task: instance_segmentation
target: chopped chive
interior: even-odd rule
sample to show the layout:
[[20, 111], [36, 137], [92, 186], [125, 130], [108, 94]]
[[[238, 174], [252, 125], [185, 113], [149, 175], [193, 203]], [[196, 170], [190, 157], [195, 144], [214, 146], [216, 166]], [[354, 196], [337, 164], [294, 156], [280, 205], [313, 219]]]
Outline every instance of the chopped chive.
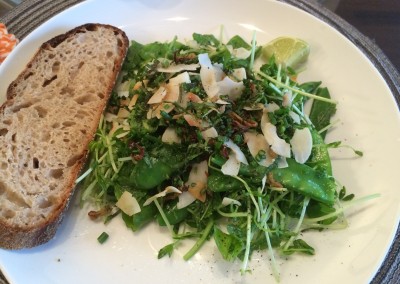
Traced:
[[100, 244], [103, 244], [109, 237], [109, 236], [106, 232], [102, 232], [97, 239]]

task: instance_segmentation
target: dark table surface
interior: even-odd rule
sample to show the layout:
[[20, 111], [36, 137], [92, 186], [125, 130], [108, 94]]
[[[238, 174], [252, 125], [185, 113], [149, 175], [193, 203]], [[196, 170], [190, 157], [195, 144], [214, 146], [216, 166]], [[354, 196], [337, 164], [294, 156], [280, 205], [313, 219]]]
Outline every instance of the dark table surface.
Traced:
[[[397, 70], [400, 70], [400, 0], [309, 0], [309, 2], [317, 2], [330, 10], [357, 29], [379, 47]], [[6, 18], [11, 5], [1, 5], [3, 1], [0, 1], [0, 20]], [[399, 274], [399, 264], [395, 261], [397, 267], [391, 269], [391, 272], [396, 278]], [[395, 88], [399, 89], [398, 83], [400, 78], [394, 78], [394, 82]], [[6, 283], [2, 275], [0, 270], [0, 284]], [[390, 283], [399, 283], [395, 278], [394, 282], [390, 281]], [[398, 77], [398, 73], [394, 71], [394, 75]], [[394, 250], [399, 250], [396, 245]]]

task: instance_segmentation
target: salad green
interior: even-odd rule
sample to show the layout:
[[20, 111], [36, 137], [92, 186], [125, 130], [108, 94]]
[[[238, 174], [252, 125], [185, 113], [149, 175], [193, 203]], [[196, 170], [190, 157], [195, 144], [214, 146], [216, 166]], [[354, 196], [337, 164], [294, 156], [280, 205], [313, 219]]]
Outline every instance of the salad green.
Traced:
[[[224, 44], [214, 36], [194, 33], [193, 39], [181, 44], [176, 37], [171, 42], [143, 44], [132, 40], [124, 65], [120, 83], [113, 93], [108, 107], [99, 125], [95, 140], [90, 145], [90, 157], [87, 170], [77, 182], [83, 181], [81, 201], [96, 203], [99, 209], [88, 213], [93, 218], [104, 218], [106, 223], [116, 216], [121, 215], [127, 226], [137, 232], [152, 221], [167, 227], [172, 237], [171, 243], [161, 249], [157, 257], [171, 256], [180, 243], [188, 239], [195, 239], [196, 243], [183, 257], [188, 261], [208, 240], [213, 239], [223, 258], [228, 261], [242, 260], [242, 273], [248, 271], [248, 263], [254, 251], [267, 250], [275, 277], [279, 280], [279, 273], [274, 254], [279, 253], [285, 255], [296, 253], [311, 255], [315, 253], [314, 248], [299, 234], [303, 231], [313, 229], [341, 228], [347, 226], [342, 212], [354, 195], [348, 195], [345, 188], [334, 178], [328, 148], [338, 147], [340, 143], [325, 144], [324, 138], [331, 124], [330, 120], [336, 109], [336, 103], [319, 81], [302, 83], [297, 82], [295, 71], [289, 67], [285, 68], [275, 62], [274, 55], [266, 62], [262, 62], [261, 47], [256, 45], [255, 38], [250, 44], [237, 35]], [[310, 114], [305, 114], [304, 105], [308, 100], [312, 105]]]

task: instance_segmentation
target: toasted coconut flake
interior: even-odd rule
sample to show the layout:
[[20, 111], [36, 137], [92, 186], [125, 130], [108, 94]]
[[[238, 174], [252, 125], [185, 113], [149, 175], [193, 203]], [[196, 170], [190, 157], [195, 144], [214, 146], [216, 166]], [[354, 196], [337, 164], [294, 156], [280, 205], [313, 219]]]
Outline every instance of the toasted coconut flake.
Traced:
[[111, 122], [116, 119], [117, 119], [117, 115], [107, 112], [106, 112], [104, 116], [105, 121], [110, 122]]
[[267, 112], [273, 112], [280, 109], [280, 108], [277, 104], [273, 102], [274, 103], [269, 103], [265, 105], [265, 110], [266, 108]]
[[218, 136], [217, 130], [213, 127], [209, 128], [201, 132], [203, 138], [207, 141], [212, 138], [217, 138]]
[[288, 167], [288, 165], [287, 161], [285, 157], [278, 157], [278, 166], [277, 164], [278, 168], [284, 168]]
[[221, 207], [225, 207], [233, 204], [234, 205], [241, 206], [241, 203], [238, 201], [234, 199], [226, 197], [224, 197], [221, 203]]
[[289, 115], [293, 120], [296, 124], [300, 124], [301, 120], [300, 121], [300, 116], [296, 113], [292, 111], [289, 111]]
[[162, 136], [162, 142], [170, 144], [175, 143], [181, 144], [181, 139], [178, 135], [175, 128], [170, 126], [165, 131]]
[[245, 68], [241, 67], [243, 68], [237, 68], [233, 70], [232, 74], [231, 74], [234, 79], [238, 81], [242, 81], [247, 78], [247, 76]]
[[310, 130], [306, 127], [302, 129], [296, 129], [294, 134], [290, 142], [295, 160], [299, 163], [302, 164], [306, 162], [310, 156], [311, 155], [312, 147], [312, 136]]
[[202, 85], [204, 89], [208, 96], [209, 97], [211, 98], [217, 95], [219, 90], [217, 83], [215, 71], [210, 59], [207, 53], [203, 54], [199, 54], [198, 57], [199, 62], [201, 67], [200, 70], [200, 76], [202, 83]]
[[185, 208], [186, 207], [195, 201], [196, 199], [192, 194], [187, 191], [186, 191], [181, 194], [180, 194], [178, 198], [179, 198], [177, 205], [177, 209]]
[[195, 94], [191, 92], [190, 92], [186, 94], [187, 98], [187, 100], [192, 102], [199, 103], [203, 102], [201, 98]]
[[147, 103], [148, 104], [157, 104], [162, 102], [167, 94], [167, 90], [164, 86], [160, 86], [159, 88], [153, 95], [149, 100]]
[[251, 53], [251, 50], [248, 50], [242, 47], [241, 47], [234, 49], [233, 50], [232, 46], [228, 45], [227, 47], [231, 54], [235, 57], [239, 59], [245, 59], [249, 57]]
[[290, 144], [289, 144], [284, 140], [280, 138], [277, 134], [276, 126], [269, 122], [266, 122], [262, 127], [262, 131], [266, 140], [271, 147], [272, 150], [277, 154], [281, 156], [290, 158], [291, 154], [290, 149]]
[[182, 192], [178, 189], [175, 187], [171, 186], [167, 186], [164, 190], [164, 191], [161, 192], [152, 196], [146, 200], [143, 204], [143, 206], [147, 206], [148, 205], [158, 198], [161, 197], [163, 197], [170, 193], [177, 193], [181, 194]]
[[291, 92], [287, 92], [285, 93], [284, 93], [283, 97], [282, 106], [286, 107], [290, 107], [291, 106], [293, 97]]
[[228, 160], [223, 164], [221, 168], [221, 172], [226, 175], [235, 176], [237, 176], [239, 172], [240, 168], [240, 163], [237, 159], [234, 153], [231, 153], [229, 156]]
[[202, 125], [201, 120], [197, 119], [197, 118], [190, 114], [184, 114], [183, 116], [186, 121], [190, 126], [194, 127], [201, 128]]
[[193, 164], [192, 168], [189, 175], [188, 180], [186, 183], [188, 185], [192, 183], [201, 182], [205, 183], [207, 181], [208, 175], [208, 161], [206, 160], [203, 161], [198, 163]]
[[217, 83], [219, 90], [218, 95], [221, 96], [227, 95], [230, 99], [234, 101], [238, 99], [242, 94], [244, 89], [245, 89], [243, 82], [237, 82], [233, 81], [230, 77], [226, 77], [221, 81], [217, 82]]
[[139, 204], [136, 199], [130, 192], [126, 191], [125, 191], [116, 203], [116, 206], [122, 210], [123, 212], [129, 216], [131, 216], [142, 211]]
[[256, 158], [259, 154], [261, 150], [265, 154], [265, 158], [260, 159], [256, 159], [257, 163], [262, 166], [268, 167], [269, 166], [273, 163], [274, 159], [269, 155], [269, 146], [266, 140], [262, 134], [259, 134], [255, 132], [248, 132], [244, 133], [245, 142], [246, 142], [250, 152], [253, 157]]
[[238, 161], [244, 164], [248, 165], [248, 162], [244, 154], [238, 146], [230, 139], [228, 141], [224, 142], [224, 145], [229, 148], [231, 149], [235, 156], [237, 160]]
[[179, 89], [180, 84], [185, 83], [189, 83], [191, 82], [189, 73], [188, 72], [184, 72], [170, 79], [168, 84], [166, 85], [167, 93], [165, 97], [164, 96], [164, 101], [169, 102], [177, 102], [179, 99], [180, 90]]
[[188, 180], [185, 184], [189, 186], [189, 187], [188, 191], [197, 199], [203, 202], [205, 202], [206, 198], [206, 192], [205, 192], [208, 176], [208, 164], [207, 160], [197, 163], [193, 165], [189, 175]]
[[192, 183], [189, 185], [188, 192], [196, 199], [202, 201], [200, 202], [205, 202], [206, 200], [206, 183], [198, 181], [199, 182]]
[[123, 108], [120, 108], [117, 115], [119, 119], [120, 118], [128, 118], [130, 114], [130, 113], [127, 109]]

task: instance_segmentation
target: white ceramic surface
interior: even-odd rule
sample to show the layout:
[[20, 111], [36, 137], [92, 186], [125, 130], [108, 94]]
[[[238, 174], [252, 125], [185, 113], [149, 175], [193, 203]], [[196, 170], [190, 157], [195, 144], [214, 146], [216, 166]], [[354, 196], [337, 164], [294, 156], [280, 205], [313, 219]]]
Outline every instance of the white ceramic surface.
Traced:
[[[309, 14], [280, 2], [261, 0], [242, 1], [222, 0], [173, 0], [169, 1], [157, 0], [89, 0], [67, 10], [46, 22], [25, 38], [0, 68], [0, 99], [4, 100], [7, 86], [24, 67], [41, 42], [83, 23], [98, 22], [115, 25], [125, 30], [130, 38], [144, 43], [157, 40], [162, 41], [172, 39], [176, 34], [180, 39], [188, 38], [193, 32], [206, 33], [218, 33], [223, 24], [225, 39], [238, 34], [250, 41], [253, 28], [257, 29], [257, 43], [264, 43], [276, 37], [284, 35], [299, 37], [310, 43], [311, 51], [307, 70], [300, 76], [299, 81], [322, 80], [339, 103], [336, 117], [340, 119], [340, 123], [327, 137], [328, 141], [341, 140], [364, 152], [364, 157], [357, 160], [349, 149], [332, 150], [334, 173], [338, 180], [359, 197], [380, 192], [381, 197], [346, 211], [350, 225], [347, 230], [305, 233], [304, 238], [317, 249], [315, 257], [298, 256], [278, 260], [281, 272], [281, 283], [367, 283], [377, 271], [392, 241], [400, 217], [400, 200], [398, 174], [400, 155], [400, 122], [399, 113], [393, 97], [379, 73], [360, 51], [341, 34]], [[244, 276], [239, 275], [240, 263], [226, 263], [219, 255], [214, 245], [210, 242], [191, 260], [186, 262], [181, 258], [190, 245], [180, 247], [173, 257], [157, 260], [157, 251], [171, 241], [168, 232], [155, 226], [150, 226], [138, 233], [130, 232], [118, 217], [107, 226], [90, 221], [85, 210], [80, 208], [75, 202], [71, 207], [55, 238], [47, 244], [29, 250], [13, 251], [0, 250], [0, 267], [13, 284], [28, 283], [274, 283], [266, 251], [254, 255], [250, 265], [252, 272]], [[95, 239], [103, 230], [110, 234], [109, 240], [102, 246]]]

